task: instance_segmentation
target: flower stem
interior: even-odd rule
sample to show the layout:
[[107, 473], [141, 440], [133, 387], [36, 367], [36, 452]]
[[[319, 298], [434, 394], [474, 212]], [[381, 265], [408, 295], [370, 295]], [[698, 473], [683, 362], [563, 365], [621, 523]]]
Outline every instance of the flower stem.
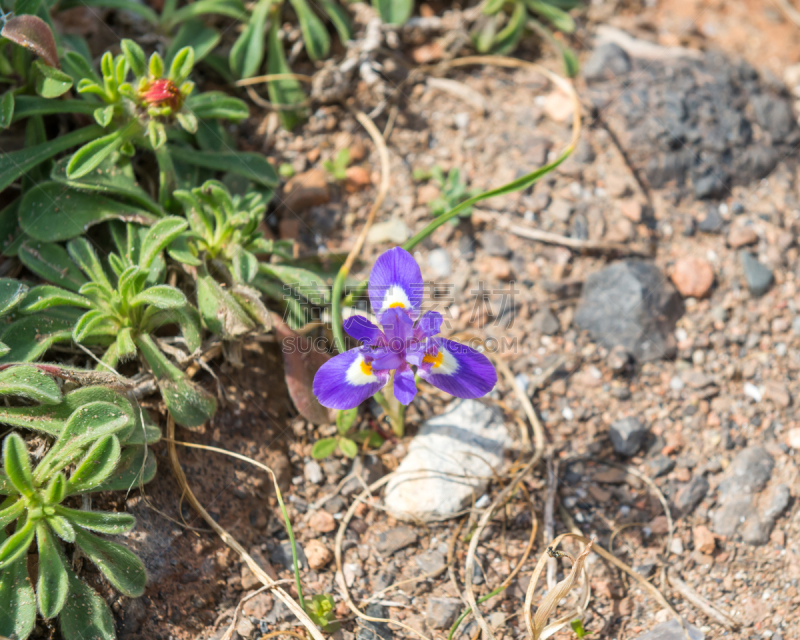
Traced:
[[393, 387], [394, 373], [392, 373], [389, 381], [382, 391], [378, 391], [374, 396], [375, 401], [385, 410], [390, 422], [394, 434], [399, 438], [404, 437], [404, 415], [406, 407], [397, 400], [393, 393]]

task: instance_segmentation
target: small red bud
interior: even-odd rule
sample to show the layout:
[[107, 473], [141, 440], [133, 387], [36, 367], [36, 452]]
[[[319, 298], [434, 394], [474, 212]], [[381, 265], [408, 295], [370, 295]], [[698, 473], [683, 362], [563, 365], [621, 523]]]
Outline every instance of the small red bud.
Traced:
[[148, 106], [168, 106], [177, 112], [182, 106], [183, 98], [177, 85], [172, 81], [168, 79], [159, 79], [152, 82], [139, 92], [140, 99]]

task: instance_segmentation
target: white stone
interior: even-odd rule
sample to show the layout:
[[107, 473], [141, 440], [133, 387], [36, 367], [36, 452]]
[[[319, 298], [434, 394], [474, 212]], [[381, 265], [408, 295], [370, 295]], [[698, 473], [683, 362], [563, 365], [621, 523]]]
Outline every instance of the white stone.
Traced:
[[320, 484], [323, 480], [323, 475], [321, 467], [315, 460], [306, 461], [304, 468], [304, 475], [306, 481], [312, 484]]
[[753, 400], [757, 403], [761, 401], [763, 396], [762, 392], [758, 387], [753, 384], [748, 382], [744, 384], [744, 394]]
[[372, 244], [378, 244], [388, 242], [400, 244], [406, 241], [410, 236], [410, 232], [406, 223], [401, 219], [393, 217], [386, 221], [375, 223], [368, 232], [366, 242]]
[[494, 470], [502, 467], [504, 450], [511, 442], [502, 414], [496, 409], [475, 400], [461, 399], [452, 402], [445, 413], [428, 420], [410, 443], [408, 454], [402, 461], [386, 489], [385, 504], [387, 510], [399, 519], [428, 521], [451, 517], [470, 505], [481, 496], [494, 474]]

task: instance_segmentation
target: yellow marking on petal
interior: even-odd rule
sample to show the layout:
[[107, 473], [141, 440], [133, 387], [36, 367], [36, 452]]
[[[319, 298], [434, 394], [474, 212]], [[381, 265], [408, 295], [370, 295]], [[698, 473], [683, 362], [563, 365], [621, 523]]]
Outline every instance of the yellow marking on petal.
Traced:
[[401, 302], [394, 302], [389, 305], [389, 308], [405, 308], [405, 305]]
[[423, 363], [429, 363], [433, 364], [433, 368], [438, 368], [442, 363], [444, 357], [444, 353], [441, 349], [436, 356], [426, 354], [423, 358]]
[[365, 361], [361, 361], [360, 366], [361, 370], [364, 375], [369, 376], [373, 375], [371, 364], [370, 364]]

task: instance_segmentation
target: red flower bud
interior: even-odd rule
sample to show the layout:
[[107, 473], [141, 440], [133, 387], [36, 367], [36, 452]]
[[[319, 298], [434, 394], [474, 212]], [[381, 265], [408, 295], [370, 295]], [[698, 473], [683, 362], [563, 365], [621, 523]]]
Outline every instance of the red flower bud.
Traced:
[[183, 98], [177, 85], [172, 81], [168, 79], [159, 79], [152, 82], [139, 92], [140, 99], [148, 106], [169, 106], [173, 111], [177, 111], [182, 107]]

